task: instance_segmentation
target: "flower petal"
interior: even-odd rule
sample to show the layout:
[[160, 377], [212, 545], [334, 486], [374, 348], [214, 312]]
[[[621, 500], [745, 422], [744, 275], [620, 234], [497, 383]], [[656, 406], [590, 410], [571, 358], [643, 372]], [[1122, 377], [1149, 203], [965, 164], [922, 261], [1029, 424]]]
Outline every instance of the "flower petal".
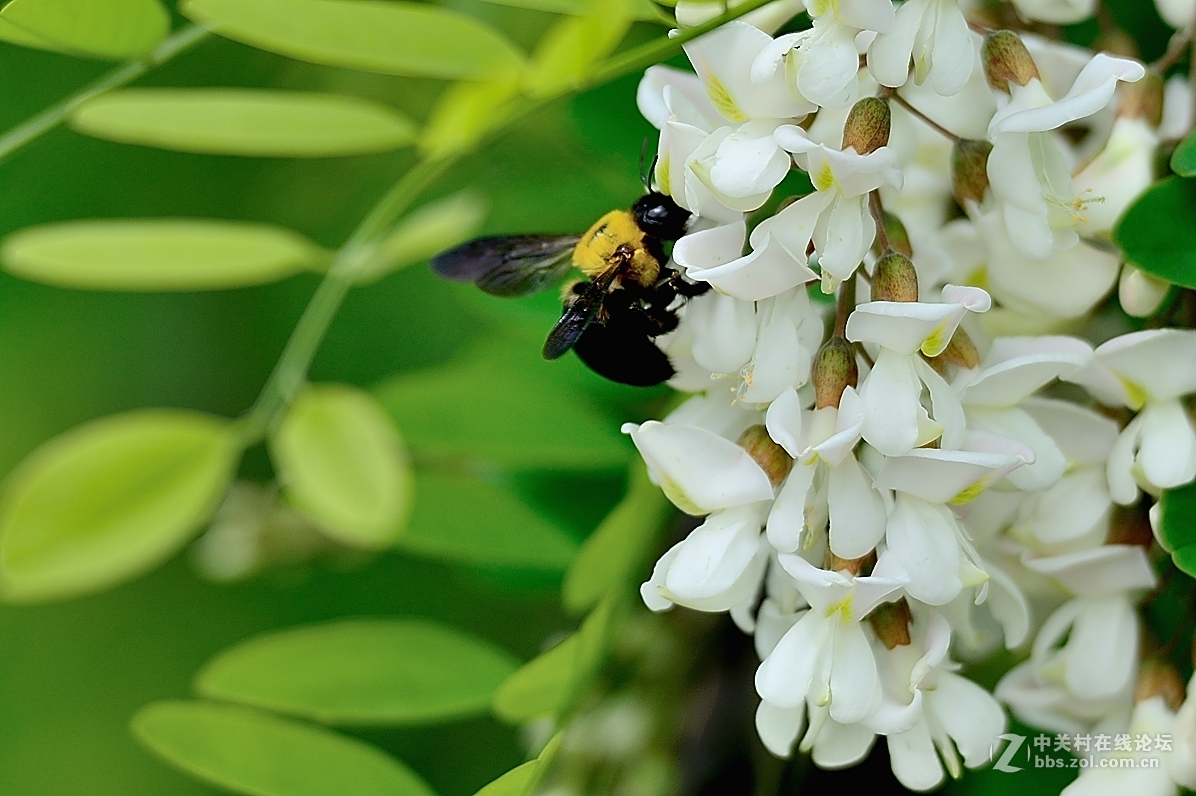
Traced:
[[787, 758], [792, 754], [794, 745], [805, 726], [805, 703], [793, 708], [780, 708], [767, 701], [761, 701], [755, 715], [755, 725], [761, 741], [767, 750], [777, 757]]
[[851, 724], [861, 721], [876, 710], [881, 700], [881, 685], [873, 651], [860, 624], [853, 622], [838, 624], [834, 629], [830, 686], [831, 693], [830, 714], [834, 720], [843, 724]]
[[773, 499], [773, 489], [768, 477], [743, 448], [707, 430], [692, 426], [665, 424], [653, 420], [640, 425], [625, 424], [621, 430], [631, 436], [648, 467], [653, 480], [681, 510], [694, 515], [706, 514], [718, 509]]
[[944, 780], [944, 771], [933, 742], [926, 721], [920, 721], [906, 732], [888, 736], [887, 741], [891, 766], [894, 774], [900, 783], [907, 788], [917, 791], [928, 791], [937, 787]]
[[792, 709], [803, 705], [813, 679], [815, 671], [828, 643], [831, 626], [830, 621], [810, 610], [781, 639], [771, 653], [760, 665], [755, 676], [756, 690], [763, 699], [782, 709]]
[[827, 499], [829, 504], [830, 524], [829, 544], [835, 555], [845, 559], [860, 558], [872, 551], [884, 535], [887, 518], [884, 504], [879, 493], [873, 487], [871, 478], [851, 455], [829, 471]]

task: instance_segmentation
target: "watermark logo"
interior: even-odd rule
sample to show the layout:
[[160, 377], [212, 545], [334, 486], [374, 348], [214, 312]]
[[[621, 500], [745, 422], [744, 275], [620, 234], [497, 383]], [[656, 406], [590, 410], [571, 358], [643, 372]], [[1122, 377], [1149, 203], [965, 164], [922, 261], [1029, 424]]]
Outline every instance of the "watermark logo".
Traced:
[[1011, 764], [1014, 756], [1024, 743], [1027, 737], [1015, 734], [1007, 733], [998, 736], [999, 740], [1007, 741], [1008, 743], [999, 759], [995, 761], [994, 766], [995, 770], [1007, 773], [1015, 773], [1022, 770], [1022, 768]]
[[[1172, 737], [1168, 734], [1059, 734], [1052, 736], [1044, 733], [1034, 736], [1030, 744], [1030, 737], [1012, 733], [998, 735], [998, 743], [989, 749], [994, 770], [1006, 773], [1016, 773], [1026, 768], [1161, 768], [1161, 755], [1172, 752]], [[1000, 741], [1007, 742], [1002, 750]]]

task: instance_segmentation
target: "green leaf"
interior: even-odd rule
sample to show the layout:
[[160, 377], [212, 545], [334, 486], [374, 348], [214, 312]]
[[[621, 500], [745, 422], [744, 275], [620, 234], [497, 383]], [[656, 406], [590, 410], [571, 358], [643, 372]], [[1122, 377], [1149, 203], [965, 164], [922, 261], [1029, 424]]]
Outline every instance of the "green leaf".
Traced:
[[379, 548], [392, 544], [404, 531], [412, 508], [412, 474], [408, 455], [402, 439], [384, 410], [371, 395], [352, 387], [337, 385], [319, 385], [305, 388], [295, 400], [277, 430], [270, 437], [270, 452], [290, 503], [335, 538], [354, 547]]
[[484, 713], [496, 688], [519, 664], [512, 656], [497, 647], [456, 630], [424, 621], [367, 619], [344, 621], [277, 632], [249, 640], [219, 654], [198, 675], [196, 689], [204, 696], [301, 716], [323, 722], [359, 725], [404, 725], [433, 723]]
[[396, 75], [450, 79], [486, 79], [521, 68], [524, 56], [500, 33], [482, 22], [455, 11], [419, 3], [373, 0], [187, 0], [180, 6], [186, 15], [222, 35], [267, 50], [314, 63]]
[[451, 248], [474, 237], [484, 220], [487, 210], [487, 203], [476, 194], [467, 190], [425, 205], [401, 220], [394, 229], [378, 246], [357, 281], [366, 283], [375, 281], [388, 274], [414, 264], [424, 262], [436, 254]]
[[[99, 3], [92, 0], [11, 0], [0, 12], [0, 38], [14, 43], [88, 56], [110, 59], [125, 59], [145, 54], [168, 34], [170, 26], [169, 14], [157, 0], [105, 0]], [[13, 33], [12, 28], [18, 29], [20, 33]]]
[[[559, 14], [578, 15], [583, 15], [587, 13], [591, 5], [590, 0], [485, 0], [488, 2], [500, 5]], [[629, 4], [631, 12], [635, 19], [647, 21], [662, 21], [661, 15], [651, 0], [631, 0]]]
[[536, 777], [539, 764], [539, 760], [531, 760], [514, 768], [488, 784], [476, 792], [475, 796], [522, 796], [529, 791], [532, 784]]
[[1165, 491], [1160, 500], [1160, 518], [1158, 537], [1161, 544], [1170, 553], [1177, 567], [1189, 575], [1196, 577], [1196, 483], [1179, 488]]
[[512, 357], [492, 356], [493, 350], [483, 349], [436, 369], [396, 376], [377, 387], [375, 393], [403, 431], [412, 449], [428, 456], [470, 461], [482, 461], [513, 469], [551, 468], [564, 469], [598, 469], [626, 465], [630, 452], [616, 421], [597, 410], [587, 395], [550, 379], [550, 369], [560, 363], [534, 363]]
[[1196, 176], [1196, 132], [1188, 134], [1181, 142], [1172, 155], [1170, 163], [1172, 170], [1182, 177], [1189, 177]]
[[226, 221], [190, 219], [87, 220], [58, 223], [28, 228], [10, 235], [0, 247], [0, 258], [6, 271], [25, 279], [63, 287], [102, 290], [152, 291], [221, 289], [268, 283], [325, 264], [328, 254], [298, 233], [271, 225]]
[[399, 542], [402, 548], [425, 556], [487, 567], [510, 567], [562, 571], [569, 564], [577, 550], [577, 543], [556, 525], [537, 513], [504, 488], [467, 475], [422, 471], [417, 474], [415, 508], [408, 531]]
[[516, 73], [504, 77], [485, 81], [455, 83], [444, 90], [430, 114], [419, 141], [419, 149], [426, 157], [437, 159], [472, 149], [489, 131], [498, 127], [504, 122], [511, 109], [513, 99], [518, 94], [519, 84]]
[[108, 140], [189, 152], [254, 156], [305, 157], [341, 156], [386, 151], [411, 144], [415, 137], [415, 123], [385, 105], [358, 98], [332, 94], [236, 89], [130, 89], [96, 97], [82, 105], [68, 117], [73, 130]]
[[607, 597], [586, 619], [579, 630], [546, 652], [524, 665], [499, 686], [494, 695], [492, 708], [496, 716], [507, 723], [518, 724], [546, 716], [562, 717], [592, 683], [606, 657], [612, 630], [616, 604], [613, 597]]
[[234, 706], [193, 702], [158, 702], [140, 710], [132, 720], [132, 731], [138, 740], [163, 759], [195, 777], [225, 789], [250, 796], [435, 796], [429, 786], [406, 766], [372, 746], [328, 730]]
[[59, 51], [61, 49], [49, 41], [30, 32], [25, 29], [5, 20], [2, 14], [0, 14], [0, 41], [23, 46], [55, 51]]
[[661, 525], [671, 513], [670, 505], [660, 489], [649, 481], [646, 468], [637, 461], [632, 468], [626, 496], [587, 539], [567, 571], [562, 588], [564, 606], [572, 613], [581, 613], [596, 604], [612, 589], [620, 588], [643, 573], [639, 571]]
[[23, 602], [62, 598], [108, 587], [149, 569], [177, 551], [210, 517], [234, 473], [240, 449], [230, 423], [214, 417], [185, 410], [141, 410], [93, 421], [61, 435], [38, 448], [11, 473], [0, 491], [0, 575], [5, 599]]
[[1196, 238], [1184, 232], [1196, 227], [1196, 181], [1173, 177], [1158, 182], [1136, 201], [1122, 218], [1114, 232], [1115, 240], [1131, 263], [1142, 270], [1175, 284], [1196, 289]]
[[547, 96], [577, 85], [599, 61], [615, 49], [630, 27], [633, 20], [629, 0], [592, 0], [583, 15], [566, 17], [557, 22], [541, 39], [532, 56], [523, 80], [523, 88], [532, 96]]
[[520, 765], [490, 783], [477, 792], [474, 796], [531, 796], [556, 758], [561, 742], [562, 733], [559, 731], [549, 739], [537, 758]]
[[567, 701], [573, 680], [579, 645], [577, 634], [572, 634], [550, 649], [527, 663], [510, 676], [494, 693], [492, 707], [494, 714], [503, 721], [512, 724], [521, 724], [535, 719], [558, 714]]

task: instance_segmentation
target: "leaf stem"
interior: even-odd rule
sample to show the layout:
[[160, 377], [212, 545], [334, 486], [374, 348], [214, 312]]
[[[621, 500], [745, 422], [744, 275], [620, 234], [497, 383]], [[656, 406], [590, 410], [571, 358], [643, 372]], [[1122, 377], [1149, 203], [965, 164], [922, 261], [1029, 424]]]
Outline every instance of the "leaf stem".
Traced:
[[892, 248], [888, 233], [884, 212], [879, 190], [872, 190], [869, 195], [869, 209], [875, 223], [877, 239], [880, 245], [882, 255]]
[[358, 226], [338, 252], [332, 264], [306, 306], [273, 370], [254, 405], [239, 422], [243, 444], [248, 445], [261, 439], [277, 420], [280, 411], [291, 403], [302, 386], [311, 363], [340, 306], [368, 261], [373, 247], [392, 222], [406, 210], [422, 191], [446, 170], [454, 159], [422, 159], [390, 188]]
[[9, 130], [0, 137], [0, 161], [25, 145], [33, 141], [62, 123], [73, 111], [84, 103], [111, 90], [127, 84], [200, 42], [211, 33], [206, 27], [198, 25], [188, 25], [164, 40], [147, 55], [140, 59], [126, 63], [70, 96]]
[[[391, 187], [372, 209], [338, 251], [333, 263], [306, 306], [273, 370], [253, 406], [238, 422], [241, 441], [244, 446], [256, 443], [273, 427], [306, 380], [309, 367], [333, 319], [380, 238], [424, 190], [473, 148], [421, 160]], [[480, 139], [473, 147], [496, 136], [527, 115], [561, 97], [599, 85], [666, 59], [680, 50], [683, 44], [772, 1], [768, 0], [749, 0], [702, 25], [687, 29], [675, 36], [650, 42], [611, 58], [587, 76], [551, 95], [526, 102]]]
[[893, 92], [891, 96], [895, 101], [913, 115], [918, 118], [937, 132], [953, 142], [959, 142], [961, 137], [939, 124], [924, 113], [915, 107], [897, 92]]

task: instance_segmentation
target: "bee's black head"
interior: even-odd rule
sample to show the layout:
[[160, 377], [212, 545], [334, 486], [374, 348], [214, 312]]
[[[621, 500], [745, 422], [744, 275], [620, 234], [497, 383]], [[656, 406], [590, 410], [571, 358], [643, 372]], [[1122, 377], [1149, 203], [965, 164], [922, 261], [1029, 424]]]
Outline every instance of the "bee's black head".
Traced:
[[632, 205], [631, 211], [639, 227], [645, 234], [665, 240], [676, 240], [683, 236], [690, 212], [677, 205], [670, 196], [656, 191], [652, 191], [639, 199]]

